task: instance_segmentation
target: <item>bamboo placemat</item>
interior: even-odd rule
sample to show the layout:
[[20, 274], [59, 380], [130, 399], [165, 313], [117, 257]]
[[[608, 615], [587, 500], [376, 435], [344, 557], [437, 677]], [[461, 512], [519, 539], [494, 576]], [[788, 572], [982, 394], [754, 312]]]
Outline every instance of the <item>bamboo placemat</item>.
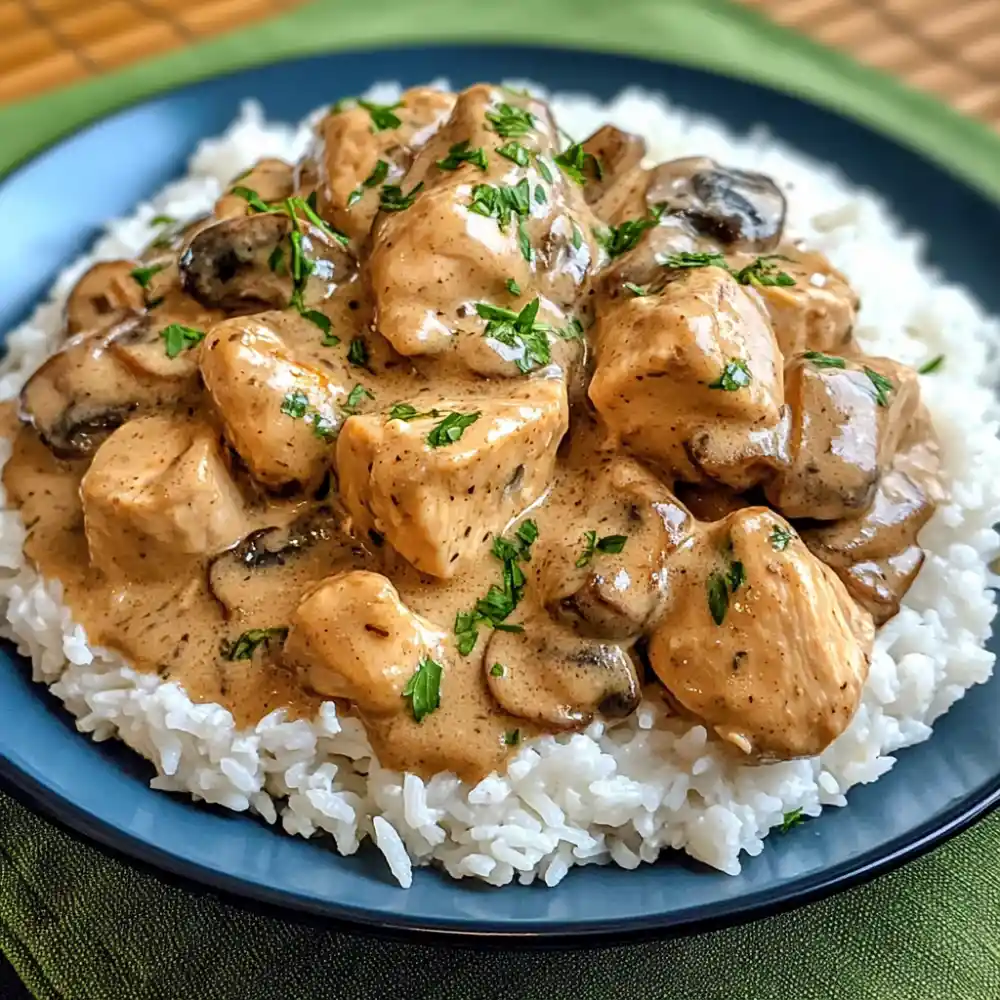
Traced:
[[[739, 0], [768, 17], [897, 76], [916, 87], [935, 93], [958, 109], [1000, 127], [1000, 0], [768, 0]], [[291, 8], [302, 0], [0, 0], [0, 103], [65, 85]]]

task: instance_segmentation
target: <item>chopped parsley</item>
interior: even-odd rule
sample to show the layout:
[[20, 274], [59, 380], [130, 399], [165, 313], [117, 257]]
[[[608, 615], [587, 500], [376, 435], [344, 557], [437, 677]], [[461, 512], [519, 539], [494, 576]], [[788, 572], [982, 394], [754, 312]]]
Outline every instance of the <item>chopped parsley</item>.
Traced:
[[784, 529], [779, 526], [775, 526], [772, 531], [770, 537], [770, 541], [772, 548], [776, 551], [784, 551], [790, 543], [794, 537], [791, 531]]
[[746, 575], [744, 567], [741, 561], [733, 561], [727, 575], [727, 580], [729, 587], [731, 593], [735, 593], [746, 580]]
[[418, 723], [440, 706], [440, 689], [443, 670], [441, 665], [429, 657], [424, 657], [419, 662], [417, 669], [408, 681], [402, 692], [402, 698], [409, 699], [413, 717]]
[[407, 422], [418, 419], [433, 417], [438, 417], [440, 414], [438, 410], [434, 409], [424, 412], [417, 411], [410, 403], [401, 402], [393, 405], [388, 416], [387, 420], [400, 420]]
[[709, 389], [720, 389], [724, 391], [736, 391], [749, 385], [752, 379], [747, 362], [741, 359], [730, 359], [724, 367], [722, 372], [717, 380], [709, 384]]
[[717, 626], [721, 626], [725, 619], [729, 604], [729, 592], [728, 583], [725, 575], [717, 571], [710, 574], [707, 581], [708, 606], [713, 620]]
[[753, 261], [738, 271], [729, 270], [739, 283], [745, 285], [772, 286], [792, 286], [796, 284], [795, 280], [788, 274], [780, 270], [772, 261], [781, 260], [790, 260], [786, 256], [778, 254], [771, 254], [758, 257]]
[[530, 159], [530, 152], [525, 146], [515, 140], [496, 148], [497, 153], [507, 159], [522, 167], [529, 167]]
[[150, 279], [165, 268], [166, 264], [155, 264], [147, 267], [136, 267], [130, 272], [130, 276], [144, 289], [148, 287]]
[[547, 202], [547, 197], [543, 188], [541, 185], [536, 185], [534, 192], [534, 199], [536, 203], [543, 204]]
[[287, 270], [284, 265], [284, 249], [280, 246], [276, 246], [268, 258], [268, 266], [271, 271], [277, 275], [281, 275], [283, 271], [287, 274]]
[[358, 202], [363, 196], [366, 189], [370, 189], [382, 184], [388, 174], [389, 169], [389, 165], [387, 161], [379, 159], [372, 171], [359, 187], [352, 191], [347, 200], [346, 205], [348, 209]]
[[483, 147], [470, 148], [470, 140], [464, 140], [451, 146], [446, 157], [437, 161], [437, 166], [444, 170], [454, 171], [464, 163], [469, 163], [478, 167], [481, 171], [486, 171], [488, 165], [486, 153]]
[[535, 124], [535, 116], [529, 111], [512, 106], [505, 102], [499, 104], [495, 109], [487, 112], [485, 116], [495, 133], [505, 139], [523, 137], [531, 131]]
[[806, 820], [802, 807], [800, 807], [784, 814], [783, 819], [779, 827], [779, 832], [785, 833]]
[[468, 210], [488, 218], [495, 218], [500, 229], [505, 230], [513, 215], [523, 217], [530, 214], [530, 189], [528, 180], [524, 178], [513, 186], [480, 184], [473, 186], [472, 199], [468, 206]]
[[846, 362], [844, 358], [830, 355], [816, 351], [808, 351], [802, 356], [808, 361], [818, 368], [823, 369], [827, 368], [842, 369], [846, 369]]
[[482, 413], [478, 411], [470, 414], [464, 414], [457, 412], [448, 413], [428, 434], [426, 440], [429, 446], [433, 448], [442, 447], [457, 442], [462, 436], [465, 429], [477, 421]]
[[405, 210], [412, 206], [418, 194], [424, 186], [424, 182], [420, 181], [405, 195], [399, 185], [383, 185], [380, 194], [380, 209], [384, 211], [396, 212]]
[[344, 247], [348, 246], [350, 241], [347, 235], [335, 229], [319, 216], [316, 210], [316, 195], [314, 191], [307, 200], [297, 196], [285, 199], [284, 209], [295, 225], [298, 212], [321, 232]]
[[364, 368], [368, 366], [369, 360], [369, 353], [367, 345], [364, 339], [360, 338], [353, 338], [349, 346], [347, 357], [350, 364]]
[[883, 407], [888, 406], [888, 395], [894, 388], [894, 384], [891, 380], [868, 367], [864, 367], [864, 373], [870, 381], [874, 389], [875, 398], [878, 406]]
[[936, 372], [943, 366], [945, 359], [945, 355], [939, 354], [918, 368], [918, 374], [930, 374]]
[[341, 342], [339, 337], [331, 333], [327, 332], [324, 335], [321, 341], [321, 346], [328, 347], [338, 346]]
[[505, 287], [510, 294], [516, 296], [521, 296], [521, 289], [514, 278], [508, 278], [505, 283]]
[[295, 390], [285, 395], [281, 407], [281, 413], [296, 419], [300, 419], [304, 417], [309, 409], [309, 401], [307, 396], [300, 390]]
[[608, 253], [610, 257], [614, 258], [634, 249], [645, 231], [658, 225], [663, 211], [663, 206], [657, 206], [645, 217], [638, 219], [625, 220], [618, 227], [613, 226], [605, 229], [595, 229], [594, 233], [595, 237]]
[[596, 531], [591, 530], [584, 533], [585, 549], [575, 563], [576, 568], [582, 568], [591, 562], [595, 552], [612, 553], [616, 554], [622, 551], [627, 541], [627, 535], [609, 535], [598, 539]]
[[369, 389], [359, 383], [354, 386], [348, 395], [345, 403], [343, 409], [348, 412], [353, 413], [365, 398], [374, 400], [375, 396]]
[[529, 237], [524, 227], [523, 219], [518, 221], [518, 245], [524, 259], [530, 263], [532, 259], [532, 250]]
[[[513, 541], [498, 536], [494, 537], [492, 553], [502, 564], [502, 586], [491, 585], [485, 598], [479, 599], [471, 611], [457, 613], [454, 627], [459, 654], [466, 656], [474, 649], [478, 639], [479, 627], [484, 625], [499, 631], [522, 632], [524, 626], [517, 624], [507, 624], [506, 620], [522, 599], [526, 578], [519, 565], [520, 560], [530, 561], [530, 548], [538, 536], [537, 524], [531, 519], [525, 521], [518, 527]], [[503, 668], [499, 663], [491, 669], [492, 676], [502, 676]]]
[[523, 354], [515, 361], [520, 372], [527, 373], [537, 366], [549, 364], [551, 357], [549, 339], [550, 326], [536, 322], [540, 301], [537, 297], [517, 312], [485, 303], [476, 303], [477, 314], [488, 321], [484, 332], [486, 336], [506, 346], [523, 348]]
[[645, 297], [650, 293], [644, 288], [631, 282], [625, 282], [623, 287], [634, 296], [639, 297]]
[[391, 105], [380, 105], [366, 100], [358, 100], [356, 105], [368, 111], [372, 125], [373, 133], [398, 128], [402, 124], [401, 120], [394, 112], [404, 105], [401, 101]]
[[165, 352], [168, 358], [173, 359], [177, 357], [184, 351], [189, 350], [194, 347], [204, 339], [206, 335], [203, 331], [176, 323], [172, 323], [162, 329], [159, 334], [163, 338]]
[[582, 245], [582, 234], [578, 226], [573, 222], [572, 229], [572, 236], [571, 241], [574, 249], [579, 250]]
[[223, 646], [223, 656], [229, 661], [250, 660], [257, 648], [264, 644], [269, 646], [272, 641], [284, 641], [289, 631], [287, 627], [274, 627], [248, 630], [244, 632], [233, 642]]
[[515, 729], [505, 732], [503, 737], [505, 745], [512, 746], [519, 744], [520, 740], [520, 730], [515, 728]]
[[301, 317], [312, 323], [320, 329], [324, 335], [324, 343], [330, 332], [332, 324], [329, 318], [323, 313], [317, 310], [300, 310]]
[[256, 191], [241, 185], [237, 185], [232, 188], [230, 193], [244, 199], [247, 203], [249, 208], [254, 212], [261, 213], [270, 212], [272, 209], [259, 195]]
[[553, 176], [551, 171], [546, 162], [540, 154], [535, 154], [536, 168], [541, 176], [546, 182], [551, 184], [553, 181]]
[[572, 318], [568, 324], [564, 327], [556, 328], [554, 331], [559, 338], [565, 340], [576, 340], [582, 338], [584, 332], [582, 324], [578, 318]]
[[490, 669], [490, 675], [494, 677], [503, 677], [505, 673], [505, 666], [497, 661]]
[[715, 266], [726, 268], [726, 262], [724, 257], [721, 253], [695, 252], [680, 252], [666, 255], [662, 254], [656, 256], [656, 262], [662, 266], [673, 269], [685, 269]]
[[587, 180], [585, 170], [589, 163], [596, 180], [601, 180], [603, 176], [603, 170], [599, 160], [594, 154], [587, 152], [580, 143], [574, 143], [555, 157], [555, 161], [565, 175], [579, 185], [584, 185]]
[[154, 226], [162, 226], [175, 224], [179, 221], [172, 216], [166, 215], [156, 215], [150, 220], [149, 225]]

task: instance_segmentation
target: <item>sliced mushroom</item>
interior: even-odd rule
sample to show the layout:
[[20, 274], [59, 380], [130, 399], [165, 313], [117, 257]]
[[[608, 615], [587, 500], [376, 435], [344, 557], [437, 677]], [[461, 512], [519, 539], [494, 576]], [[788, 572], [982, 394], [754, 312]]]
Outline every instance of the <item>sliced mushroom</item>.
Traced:
[[[290, 303], [294, 290], [293, 269], [292, 219], [288, 214], [269, 212], [243, 217], [229, 218], [198, 232], [180, 259], [181, 287], [204, 305], [220, 307], [232, 311], [251, 312], [269, 308], [284, 308]], [[353, 268], [352, 260], [336, 240], [326, 232], [302, 220], [297, 220], [301, 251], [305, 259], [307, 290], [304, 301], [327, 296], [334, 281], [344, 279]]]
[[19, 414], [21, 420], [32, 425], [50, 449], [61, 458], [77, 458], [91, 455], [108, 434], [132, 417], [178, 401], [196, 388], [196, 370], [179, 357], [176, 371], [165, 377], [124, 357], [148, 335], [149, 317], [131, 317], [101, 334], [80, 334], [68, 341], [62, 350], [48, 358], [30, 378], [21, 392]]
[[522, 632], [495, 631], [486, 650], [484, 668], [490, 692], [504, 710], [517, 717], [559, 728], [574, 728], [588, 724], [598, 714], [608, 718], [621, 718], [631, 713], [641, 699], [637, 671], [630, 657], [620, 646], [583, 638], [541, 615], [527, 621]]
[[139, 266], [135, 260], [114, 260], [101, 262], [92, 266], [79, 280], [68, 297], [66, 305], [66, 323], [68, 335], [74, 335], [80, 332], [105, 327], [120, 320], [129, 312], [141, 312], [146, 308], [142, 287], [132, 274], [133, 270]]
[[698, 234], [714, 241], [726, 248], [764, 251], [776, 248], [783, 231], [786, 209], [785, 197], [772, 179], [765, 175], [722, 166], [707, 157], [690, 157], [664, 163], [653, 170], [646, 196], [649, 205], [665, 205], [665, 213], [681, 218]]

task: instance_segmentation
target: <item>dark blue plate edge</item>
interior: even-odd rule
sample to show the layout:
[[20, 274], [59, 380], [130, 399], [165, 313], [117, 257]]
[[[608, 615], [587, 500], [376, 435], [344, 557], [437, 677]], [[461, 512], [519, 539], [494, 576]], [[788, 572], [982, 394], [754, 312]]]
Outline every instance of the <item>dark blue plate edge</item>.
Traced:
[[[31, 811], [50, 820], [80, 843], [91, 843], [114, 857], [128, 859], [157, 876], [197, 891], [216, 891], [231, 903], [281, 919], [290, 918], [346, 932], [359, 932], [411, 941], [419, 933], [430, 933], [438, 943], [480, 948], [502, 947], [515, 943], [537, 948], [609, 946], [690, 935], [717, 930], [787, 912], [874, 879], [920, 857], [965, 830], [1000, 806], [1000, 776], [908, 832], [866, 853], [860, 860], [848, 861], [819, 873], [808, 874], [742, 902], [729, 900], [702, 906], [703, 916], [689, 918], [664, 915], [618, 919], [612, 929], [598, 921], [575, 923], [570, 931], [508, 930], [503, 923], [484, 923], [472, 930], [457, 920], [426, 920], [418, 924], [405, 918], [373, 919], [369, 912], [338, 901], [314, 901], [260, 885], [175, 856], [125, 832], [54, 793], [0, 750], [0, 789], [8, 792]], [[9, 180], [28, 164], [74, 136], [111, 118], [168, 95], [182, 94], [205, 83], [263, 68], [341, 55], [409, 51], [430, 48], [559, 50], [584, 53], [596, 51], [583, 44], [551, 42], [542, 45], [519, 41], [485, 43], [467, 39], [414, 45], [396, 42], [325, 52], [302, 53], [199, 76], [180, 84], [156, 88], [81, 121], [18, 159], [0, 174], [0, 183]], [[791, 90], [711, 66], [599, 49], [597, 54], [697, 71], [776, 93], [845, 120], [918, 157], [992, 205], [998, 204], [988, 193], [970, 183], [945, 163], [928, 159], [921, 150], [838, 107], [815, 102]]]

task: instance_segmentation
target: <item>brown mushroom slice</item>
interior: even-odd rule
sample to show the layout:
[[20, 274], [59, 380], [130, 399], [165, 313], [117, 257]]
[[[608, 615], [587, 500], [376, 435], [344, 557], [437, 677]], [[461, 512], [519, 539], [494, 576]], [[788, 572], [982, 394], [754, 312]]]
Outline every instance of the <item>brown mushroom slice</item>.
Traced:
[[66, 308], [66, 327], [69, 335], [105, 327], [122, 319], [127, 313], [144, 311], [146, 305], [142, 287], [131, 273], [140, 265], [134, 260], [114, 260], [96, 263], [80, 278], [67, 299]]
[[695, 233], [729, 250], [743, 249], [756, 252], [772, 250], [777, 246], [783, 231], [786, 209], [785, 197], [771, 178], [765, 175], [723, 166], [707, 157], [690, 157], [662, 163], [651, 172], [646, 198], [649, 205], [665, 205], [665, 214], [680, 218]]
[[136, 364], [125, 363], [115, 343], [122, 339], [124, 351], [131, 337], [144, 337], [148, 329], [149, 317], [132, 317], [102, 334], [80, 334], [73, 338], [58, 352], [47, 359], [28, 380], [20, 394], [19, 419], [32, 425], [55, 454], [63, 458], [79, 458], [92, 454], [108, 434], [132, 417], [179, 401], [196, 388], [196, 371], [182, 357], [166, 378]]
[[786, 521], [766, 508], [752, 507], [737, 511], [698, 534], [673, 558], [671, 603], [649, 642], [649, 663], [677, 705], [748, 756], [766, 761], [818, 755], [848, 726], [858, 706], [868, 671], [874, 633], [871, 615], [857, 607], [836, 575], [807, 549]]
[[[269, 308], [283, 308], [289, 305], [295, 288], [293, 277], [292, 220], [288, 214], [269, 212], [223, 220], [198, 232], [180, 258], [181, 287], [204, 305], [234, 311], [251, 312]], [[325, 298], [335, 284], [353, 273], [354, 262], [335, 238], [320, 228], [300, 219], [296, 221], [301, 240], [301, 253], [308, 262], [303, 301], [307, 305]]]
[[550, 613], [584, 636], [619, 641], [634, 639], [651, 626], [661, 609], [667, 592], [667, 559], [691, 530], [691, 519], [664, 484], [635, 461], [617, 456], [606, 466], [599, 463], [577, 463], [561, 475], [550, 496], [549, 504], [538, 512], [539, 536], [528, 571], [536, 573], [538, 591]]
[[696, 519], [703, 521], [713, 521], [720, 520], [735, 511], [751, 505], [750, 501], [744, 496], [733, 490], [720, 484], [707, 481], [699, 484], [676, 483], [674, 489], [677, 499]]
[[786, 401], [792, 414], [788, 439], [789, 463], [764, 487], [768, 502], [788, 517], [831, 521], [859, 515], [870, 504], [882, 472], [888, 466], [919, 408], [919, 389], [915, 372], [886, 358], [869, 358], [861, 361], [808, 353], [789, 360], [785, 370]]
[[943, 496], [936, 478], [936, 457], [926, 445], [918, 445], [898, 455], [892, 469], [882, 476], [872, 503], [862, 515], [818, 527], [802, 528], [802, 539], [814, 554], [834, 570], [857, 602], [871, 613], [878, 626], [897, 615], [902, 600], [915, 579], [924, 559], [923, 551], [917, 543], [918, 533], [930, 518]]
[[226, 192], [215, 202], [214, 215], [219, 219], [250, 215], [253, 211], [246, 197], [234, 192], [237, 187], [252, 192], [264, 203], [278, 203], [291, 196], [294, 190], [294, 168], [284, 160], [273, 158], [263, 158], [255, 163], [250, 169], [238, 175], [230, 184]]
[[646, 153], [645, 140], [640, 136], [625, 132], [611, 125], [604, 125], [582, 143], [584, 152], [595, 159], [597, 165], [595, 169], [586, 171], [585, 199], [600, 219], [614, 219], [620, 207], [628, 197], [633, 186], [643, 182], [645, 172], [641, 167], [641, 162]]
[[641, 697], [637, 671], [629, 655], [620, 646], [581, 637], [565, 627], [540, 616], [525, 621], [523, 631], [494, 631], [486, 649], [484, 664], [486, 678], [491, 695], [505, 711], [520, 718], [561, 729], [583, 727], [599, 715], [611, 719], [623, 718], [634, 710]]
[[785, 420], [781, 356], [760, 302], [721, 267], [688, 269], [659, 294], [599, 302], [593, 339], [596, 343], [596, 367], [588, 390], [590, 398], [607, 427], [631, 451], [652, 461], [671, 477], [695, 483], [708, 476], [739, 491], [750, 488], [785, 463]]

